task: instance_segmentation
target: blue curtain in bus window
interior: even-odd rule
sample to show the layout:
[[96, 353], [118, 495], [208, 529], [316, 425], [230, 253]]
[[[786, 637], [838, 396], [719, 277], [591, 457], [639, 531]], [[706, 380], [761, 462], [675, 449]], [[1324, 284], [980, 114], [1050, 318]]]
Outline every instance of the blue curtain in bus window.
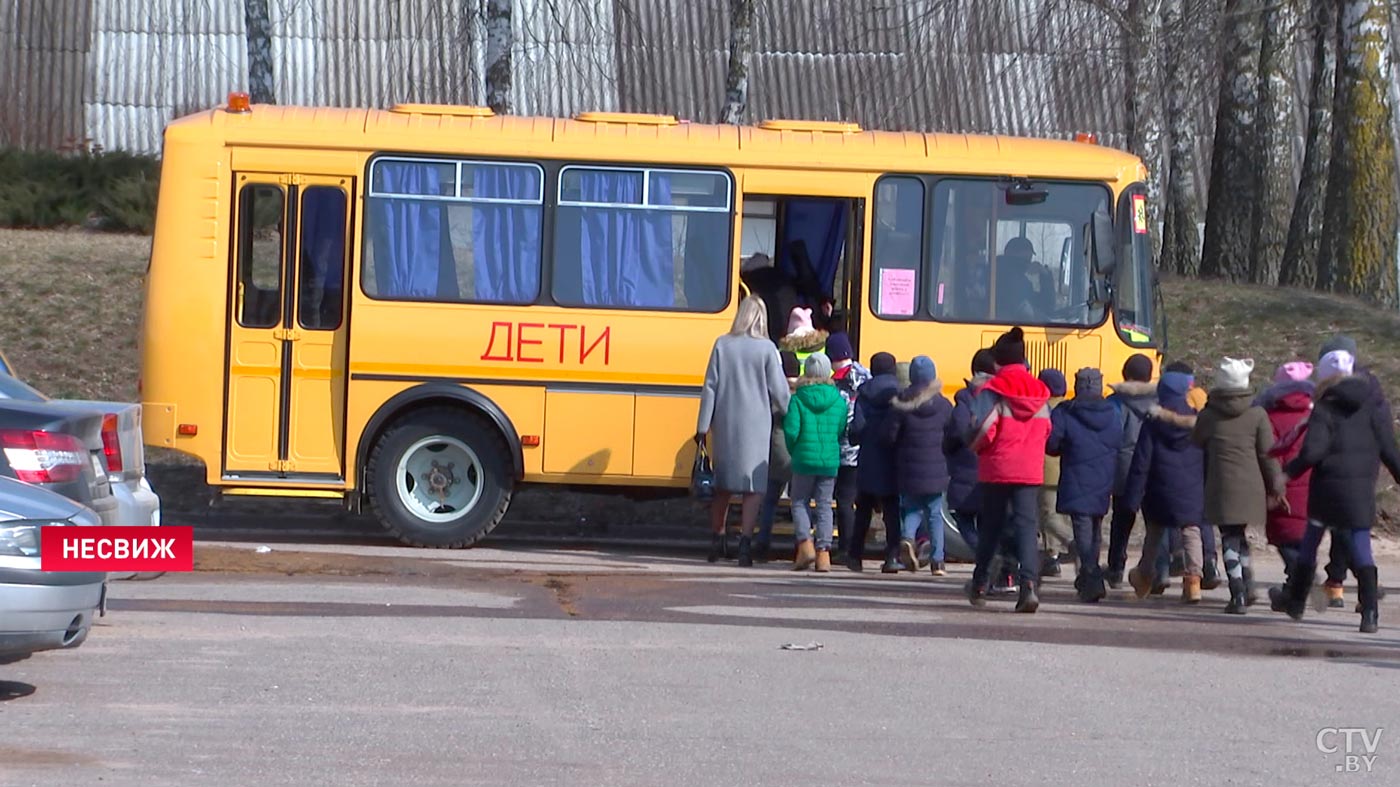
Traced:
[[[457, 299], [455, 268], [443, 204], [409, 199], [380, 197], [370, 200], [371, 240], [374, 245], [377, 297], [441, 298]], [[405, 162], [380, 162], [375, 165], [376, 191], [400, 194], [438, 195], [440, 186], [436, 168], [430, 165]]]
[[[631, 208], [577, 208], [581, 217], [580, 240], [580, 261], [582, 277], [582, 302], [587, 305], [654, 308], [665, 308], [674, 306], [674, 262], [671, 238], [671, 214], [664, 212]], [[641, 205], [643, 175], [636, 171], [590, 171], [580, 173], [581, 200], [586, 202]], [[664, 205], [670, 203], [669, 178], [654, 178], [652, 185], [659, 193], [653, 195], [652, 203]]]
[[[843, 200], [795, 199], [785, 201], [785, 207], [780, 254], [781, 263], [788, 274], [795, 277], [799, 285], [799, 297], [809, 305], [815, 305], [816, 300], [831, 295], [845, 240], [848, 205]], [[816, 280], [815, 286], [803, 286], [805, 277], [794, 254], [794, 248], [799, 242], [804, 247]]]
[[343, 190], [333, 187], [313, 186], [306, 189], [302, 197], [301, 238], [301, 267], [298, 273], [300, 298], [299, 321], [305, 327], [313, 329], [333, 329], [339, 326], [343, 275], [346, 210], [346, 198]]
[[[474, 267], [475, 299], [488, 302], [527, 303], [535, 300], [539, 292], [541, 208], [537, 205], [474, 203], [472, 207], [472, 228]], [[473, 165], [473, 196], [482, 199], [538, 200], [540, 194], [540, 172], [532, 168], [494, 165]]]

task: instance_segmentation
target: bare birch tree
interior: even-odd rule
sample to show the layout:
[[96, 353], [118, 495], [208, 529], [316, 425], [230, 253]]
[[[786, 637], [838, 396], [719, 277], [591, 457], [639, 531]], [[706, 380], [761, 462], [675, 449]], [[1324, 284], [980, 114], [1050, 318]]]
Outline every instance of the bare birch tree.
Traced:
[[1166, 174], [1163, 232], [1160, 268], [1181, 275], [1195, 277], [1200, 273], [1200, 237], [1198, 227], [1199, 216], [1196, 179], [1196, 124], [1193, 112], [1201, 76], [1199, 65], [1200, 57], [1195, 45], [1200, 39], [1200, 32], [1186, 0], [1166, 0], [1163, 7], [1163, 34], [1169, 164]]
[[1383, 0], [1345, 0], [1340, 5], [1333, 149], [1328, 180], [1322, 250], [1318, 265], [1319, 288], [1370, 297], [1386, 305], [1397, 305], [1396, 239], [1397, 225], [1397, 177], [1390, 99], [1391, 55], [1389, 13]]
[[1333, 103], [1336, 74], [1336, 41], [1337, 29], [1335, 0], [1310, 0], [1309, 29], [1311, 45], [1311, 74], [1308, 102], [1308, 114], [1303, 163], [1288, 230], [1288, 236], [1280, 274], [1280, 284], [1312, 288], [1317, 283], [1317, 264], [1322, 233], [1324, 200], [1327, 192], [1328, 168], [1332, 149]]
[[1294, 41], [1298, 24], [1297, 0], [1272, 0], [1264, 10], [1259, 71], [1259, 109], [1256, 119], [1256, 136], [1260, 158], [1259, 203], [1254, 212], [1251, 250], [1250, 281], [1257, 284], [1278, 285], [1297, 183], [1294, 153], [1296, 95], [1294, 75], [1297, 62]]
[[276, 104], [274, 71], [272, 49], [272, 26], [268, 0], [244, 0], [245, 32], [248, 66], [249, 94], [253, 103]]
[[720, 114], [721, 123], [738, 124], [742, 122], [747, 109], [749, 82], [749, 66], [753, 50], [754, 0], [730, 0], [730, 29], [725, 101]]
[[486, 103], [496, 114], [507, 114], [512, 111], [513, 81], [512, 48], [513, 43], [512, 0], [485, 0], [484, 21], [486, 45], [485, 56], [485, 85]]
[[1125, 35], [1128, 149], [1142, 160], [1148, 172], [1148, 217], [1155, 251], [1158, 237], [1159, 208], [1165, 174], [1162, 152], [1164, 99], [1162, 57], [1162, 0], [1128, 0]]
[[1258, 200], [1259, 164], [1256, 124], [1258, 113], [1258, 69], [1261, 46], [1261, 0], [1226, 0], [1224, 19], [1225, 27], [1220, 87], [1213, 148], [1201, 273], [1235, 282], [1247, 281], [1250, 271], [1255, 206]]

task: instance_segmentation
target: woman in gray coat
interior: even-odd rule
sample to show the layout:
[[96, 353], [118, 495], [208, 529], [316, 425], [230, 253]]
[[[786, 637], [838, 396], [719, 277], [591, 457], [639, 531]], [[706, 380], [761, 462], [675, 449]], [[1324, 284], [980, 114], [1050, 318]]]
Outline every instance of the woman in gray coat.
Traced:
[[751, 564], [750, 542], [768, 480], [768, 468], [773, 412], [785, 413], [790, 395], [776, 346], [768, 338], [766, 305], [760, 297], [750, 296], [742, 300], [729, 333], [715, 340], [704, 381], [697, 427], [697, 440], [710, 436], [717, 492], [711, 505], [712, 544], [708, 559], [714, 563], [722, 553], [728, 505], [733, 495], [742, 496], [742, 527], [739, 554], [740, 563]]

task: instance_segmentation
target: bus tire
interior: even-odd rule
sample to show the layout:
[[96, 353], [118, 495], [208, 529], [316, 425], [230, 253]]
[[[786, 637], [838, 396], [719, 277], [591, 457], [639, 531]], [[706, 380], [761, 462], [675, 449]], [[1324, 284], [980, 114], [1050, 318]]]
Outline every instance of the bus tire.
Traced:
[[386, 530], [408, 545], [441, 548], [469, 547], [491, 532], [505, 515], [513, 493], [510, 455], [504, 439], [490, 423], [457, 408], [431, 408], [399, 419], [376, 440], [366, 466], [366, 484], [376, 515]]

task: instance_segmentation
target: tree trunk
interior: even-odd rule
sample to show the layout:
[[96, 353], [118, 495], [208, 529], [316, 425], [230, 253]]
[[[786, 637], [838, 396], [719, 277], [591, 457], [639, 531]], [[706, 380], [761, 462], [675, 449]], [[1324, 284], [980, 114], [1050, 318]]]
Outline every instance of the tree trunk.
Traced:
[[754, 0], [730, 0], [730, 32], [725, 101], [720, 114], [722, 124], [738, 124], [743, 121], [747, 108], [749, 81], [749, 64], [753, 49]]
[[1319, 286], [1328, 290], [1366, 296], [1389, 306], [1396, 306], [1397, 176], [1389, 91], [1391, 79], [1389, 21], [1385, 3], [1380, 0], [1345, 0], [1340, 7], [1333, 150], [1329, 173], [1321, 257], [1319, 261]]
[[1278, 285], [1296, 187], [1294, 153], [1296, 94], [1293, 77], [1296, 66], [1294, 38], [1298, 22], [1297, 0], [1275, 0], [1265, 9], [1259, 71], [1259, 112], [1255, 123], [1260, 156], [1260, 200], [1254, 214], [1250, 281], [1257, 284]]
[[1196, 188], [1196, 132], [1193, 114], [1194, 96], [1198, 81], [1198, 53], [1193, 51], [1183, 0], [1167, 0], [1163, 9], [1166, 90], [1170, 163], [1167, 176], [1161, 260], [1161, 269], [1192, 278], [1200, 273], [1200, 242]]
[[1335, 0], [1312, 0], [1310, 12], [1310, 32], [1312, 44], [1312, 73], [1309, 91], [1309, 106], [1303, 166], [1288, 230], [1287, 242], [1279, 281], [1284, 285], [1310, 288], [1316, 286], [1329, 162], [1333, 140], [1333, 106], [1336, 58], [1336, 17]]
[[484, 24], [486, 41], [485, 64], [485, 85], [486, 103], [496, 114], [509, 114], [512, 110], [512, 81], [513, 77], [512, 54], [512, 0], [485, 0]]
[[1153, 240], [1152, 247], [1156, 251], [1158, 239], [1159, 208], [1165, 176], [1162, 152], [1164, 94], [1161, 56], [1162, 0], [1130, 0], [1128, 7], [1125, 56], [1127, 87], [1127, 140], [1129, 150], [1143, 161], [1148, 173], [1148, 221]]
[[272, 104], [276, 103], [272, 47], [272, 30], [268, 0], [244, 0], [249, 88], [250, 100], [255, 103]]
[[1255, 206], [1259, 198], [1259, 157], [1255, 131], [1258, 106], [1257, 74], [1261, 47], [1261, 0], [1226, 0], [1224, 19], [1223, 63], [1214, 142], [1201, 273], [1235, 282], [1246, 281], [1249, 277]]

